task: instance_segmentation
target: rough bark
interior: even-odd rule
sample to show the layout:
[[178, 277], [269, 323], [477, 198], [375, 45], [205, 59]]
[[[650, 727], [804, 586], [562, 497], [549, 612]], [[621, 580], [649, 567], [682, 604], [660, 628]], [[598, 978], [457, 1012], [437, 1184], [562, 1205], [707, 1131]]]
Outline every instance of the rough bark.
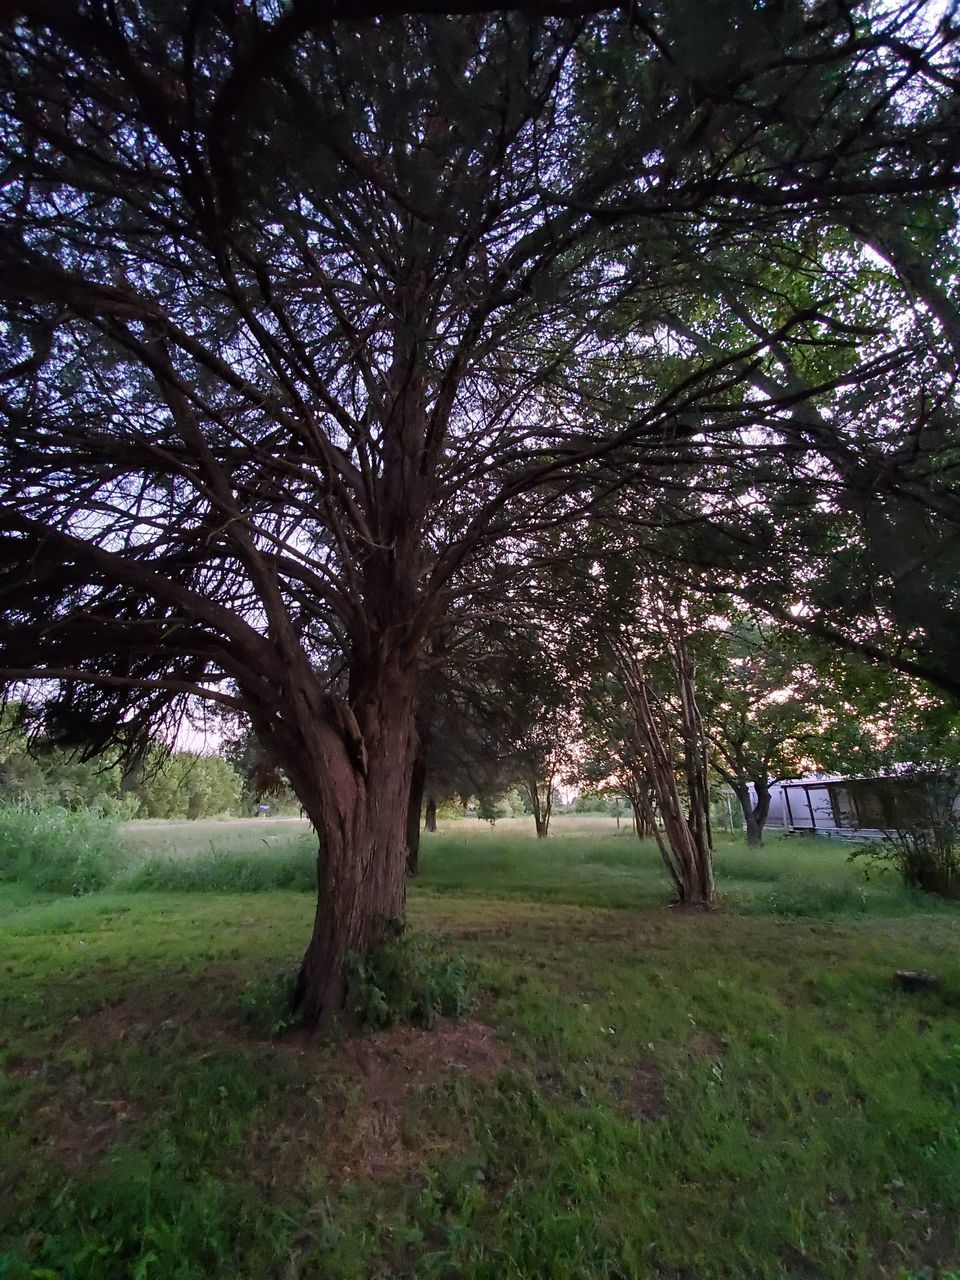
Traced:
[[312, 935], [301, 965], [294, 1000], [307, 1029], [317, 1029], [341, 1013], [345, 1004], [348, 955], [366, 955], [398, 931], [404, 910], [407, 858], [407, 820], [417, 740], [414, 719], [415, 677], [411, 669], [391, 662], [365, 679], [357, 679], [355, 696], [350, 703], [321, 691], [310, 672], [290, 672], [291, 714], [281, 722], [274, 718], [256, 726], [272, 755], [282, 762], [318, 836], [317, 905]]

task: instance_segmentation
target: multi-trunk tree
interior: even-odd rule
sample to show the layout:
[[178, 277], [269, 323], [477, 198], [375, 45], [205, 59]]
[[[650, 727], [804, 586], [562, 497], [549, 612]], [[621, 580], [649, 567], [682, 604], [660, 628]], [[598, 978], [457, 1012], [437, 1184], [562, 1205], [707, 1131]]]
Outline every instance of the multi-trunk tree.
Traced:
[[709, 791], [708, 742], [697, 699], [696, 661], [688, 611], [680, 600], [661, 597], [651, 591], [645, 601], [645, 622], [627, 628], [610, 646], [633, 716], [633, 741], [652, 804], [646, 815], [677, 896], [678, 905], [710, 908], [716, 896]]
[[[402, 16], [403, 4], [359, 6], [349, 22], [318, 6], [87, 0], [73, 7], [18, 0], [0, 35], [2, 366], [0, 516], [0, 676], [12, 682], [44, 678], [48, 731], [65, 740], [138, 746], [191, 698], [244, 712], [271, 761], [284, 770], [318, 832], [318, 908], [297, 991], [306, 1023], [317, 1026], [342, 1007], [345, 956], [374, 947], [402, 912], [420, 677], [437, 637], [481, 620], [485, 601], [523, 579], [531, 548], [585, 514], [613, 477], [649, 497], [652, 522], [671, 474], [687, 485], [692, 460], [745, 485], [758, 424], [808, 454], [825, 448], [790, 415], [823, 384], [754, 394], [749, 377], [769, 354], [833, 340], [832, 304], [785, 298], [756, 310], [757, 331], [716, 354], [674, 350], [669, 325], [679, 296], [700, 296], [703, 265], [760, 243], [793, 242], [814, 275], [832, 269], [811, 234], [854, 202], [956, 187], [949, 43], [905, 6], [851, 19], [847, 6], [716, 4], [694, 22], [684, 6], [593, 13], [558, 2], [555, 16], [468, 9], [469, 17]], [[611, 341], [657, 369], [651, 379], [570, 376]]]

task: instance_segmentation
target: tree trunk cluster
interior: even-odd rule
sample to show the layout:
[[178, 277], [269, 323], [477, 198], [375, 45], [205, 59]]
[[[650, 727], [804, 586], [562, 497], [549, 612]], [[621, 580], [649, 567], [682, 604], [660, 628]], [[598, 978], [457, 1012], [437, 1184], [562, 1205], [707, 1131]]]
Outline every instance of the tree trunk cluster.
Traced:
[[[638, 744], [649, 789], [639, 793], [645, 826], [651, 829], [672, 882], [680, 905], [710, 907], [715, 901], [712, 836], [709, 813], [707, 762], [703, 728], [696, 702], [693, 664], [679, 631], [670, 638], [680, 709], [678, 725], [680, 753], [688, 805], [685, 812], [673, 754], [654, 707], [654, 693], [639, 661], [622, 649], [618, 656], [627, 694], [633, 712]], [[657, 824], [653, 800], [661, 820]]]

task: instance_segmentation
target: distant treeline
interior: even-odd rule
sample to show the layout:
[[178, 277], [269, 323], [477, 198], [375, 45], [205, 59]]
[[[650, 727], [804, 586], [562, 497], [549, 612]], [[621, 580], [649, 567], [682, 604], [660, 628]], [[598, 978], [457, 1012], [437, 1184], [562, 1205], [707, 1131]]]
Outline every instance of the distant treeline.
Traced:
[[[26, 734], [16, 727], [16, 708], [8, 708], [0, 725], [0, 804], [14, 804], [40, 808], [54, 806], [72, 810], [89, 809], [116, 818], [201, 818], [227, 814], [238, 815], [256, 812], [258, 801], [235, 766], [222, 756], [157, 750], [138, 765], [128, 768], [99, 759], [84, 761], [58, 747], [28, 742]], [[268, 797], [272, 812], [298, 812], [297, 802], [288, 794]]]

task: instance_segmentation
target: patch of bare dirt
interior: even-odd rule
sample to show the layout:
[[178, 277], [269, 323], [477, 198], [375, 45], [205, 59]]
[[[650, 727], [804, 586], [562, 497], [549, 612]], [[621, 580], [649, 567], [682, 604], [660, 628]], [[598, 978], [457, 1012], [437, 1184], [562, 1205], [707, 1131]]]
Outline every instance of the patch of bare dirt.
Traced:
[[489, 1028], [476, 1021], [442, 1023], [429, 1032], [407, 1026], [394, 1028], [371, 1038], [354, 1038], [344, 1045], [338, 1066], [345, 1068], [359, 1092], [359, 1101], [350, 1131], [343, 1134], [345, 1150], [341, 1172], [384, 1179], [420, 1164], [428, 1153], [455, 1148], [463, 1142], [460, 1135], [441, 1132], [422, 1122], [411, 1124], [410, 1111], [418, 1096], [440, 1081], [458, 1075], [475, 1080], [491, 1079], [508, 1064], [508, 1056]]
[[[99, 1008], [70, 1018], [65, 1027], [65, 1043], [82, 1043], [94, 1049], [112, 1047], [136, 1036], [179, 1028], [200, 1030], [204, 1040], [229, 1038], [236, 1018], [236, 975], [229, 971], [210, 968], [195, 976], [184, 977], [177, 985], [139, 992], [136, 996], [115, 998], [106, 1002]], [[227, 992], [226, 1002], [221, 999], [224, 987]]]
[[5, 1063], [3, 1069], [7, 1076], [13, 1079], [32, 1080], [40, 1076], [45, 1065], [43, 1059], [20, 1059]]
[[122, 1098], [84, 1099], [70, 1108], [64, 1108], [59, 1102], [38, 1107], [35, 1117], [42, 1135], [40, 1141], [48, 1147], [56, 1159], [72, 1169], [81, 1170], [88, 1169], [99, 1160], [121, 1135], [125, 1124], [136, 1115], [133, 1105], [126, 1099]]
[[[295, 1070], [301, 1084], [291, 1086], [283, 1118], [252, 1135], [250, 1157], [264, 1183], [298, 1181], [304, 1166], [319, 1155], [333, 1176], [386, 1179], [421, 1166], [432, 1153], [463, 1148], [466, 1128], [451, 1105], [432, 1108], [429, 1091], [455, 1078], [481, 1082], [493, 1078], [510, 1062], [508, 1053], [489, 1027], [477, 1021], [443, 1021], [430, 1031], [402, 1025], [373, 1036], [354, 1036], [341, 1043], [314, 1041], [300, 1033], [269, 1040], [256, 1040], [232, 1018], [211, 1016], [209, 1009], [202, 1024], [203, 1040], [215, 1053], [220, 1045], [237, 1045], [260, 1056], [292, 1055], [301, 1065]], [[71, 1020], [65, 1030], [64, 1045], [90, 1047], [97, 1058], [115, 1053], [119, 1046], [164, 1028], [191, 1033], [198, 1029], [200, 1010], [180, 993], [164, 993], [152, 1004], [122, 999]], [[41, 1139], [69, 1167], [87, 1167], [107, 1151], [136, 1112], [124, 1098], [84, 1099], [70, 1109], [51, 1102], [38, 1117]], [[29, 1078], [42, 1063], [23, 1063], [10, 1067]]]
[[64, 1043], [88, 1046], [95, 1052], [114, 1050], [118, 1046], [141, 1037], [181, 1033], [200, 1044], [214, 1048], [225, 1045], [276, 1052], [280, 1050], [306, 1053], [310, 1046], [304, 1037], [291, 1036], [280, 1039], [254, 1036], [240, 1021], [237, 1005], [237, 975], [229, 970], [210, 968], [183, 980], [181, 985], [143, 997], [114, 999], [95, 1010], [70, 1018], [65, 1028]]
[[154, 1028], [165, 1020], [166, 1011], [154, 1005], [146, 1007], [140, 1002], [130, 1000], [106, 1004], [100, 1009], [82, 1016], [77, 1014], [67, 1023], [65, 1043], [81, 1042], [101, 1049], [111, 1047], [125, 1040], [131, 1033]]
[[726, 1045], [717, 1037], [706, 1031], [698, 1031], [691, 1039], [689, 1043], [690, 1050], [698, 1057], [716, 1062], [726, 1055]]
[[485, 941], [510, 937], [514, 931], [511, 927], [504, 925], [491, 924], [471, 927], [464, 929], [447, 931], [449, 937], [453, 940], [468, 942]]
[[668, 1108], [662, 1087], [661, 1074], [658, 1068], [652, 1064], [639, 1064], [626, 1075], [614, 1077], [611, 1084], [614, 1094], [631, 1116], [639, 1120], [660, 1120], [667, 1114]]
[[474, 1076], [489, 1076], [501, 1070], [507, 1063], [507, 1052], [496, 1040], [491, 1029], [476, 1021], [443, 1021], [430, 1031], [409, 1026], [399, 1026], [372, 1037], [358, 1037], [346, 1042], [343, 1051], [344, 1060], [355, 1065], [367, 1082], [381, 1087], [389, 1082], [413, 1083], [427, 1079], [436, 1079], [438, 1072], [451, 1069], [465, 1071]]
[[352, 1037], [339, 1045], [314, 1043], [299, 1037], [292, 1046], [310, 1073], [302, 1089], [289, 1092], [283, 1120], [254, 1134], [248, 1159], [265, 1185], [296, 1183], [317, 1156], [334, 1179], [362, 1177], [383, 1180], [419, 1170], [433, 1155], [464, 1148], [470, 1132], [454, 1104], [432, 1095], [436, 1088], [456, 1079], [476, 1081], [492, 1080], [510, 1061], [508, 1052], [496, 1039], [490, 1028], [479, 1022], [442, 1021], [432, 1031], [399, 1026], [376, 1035]]

